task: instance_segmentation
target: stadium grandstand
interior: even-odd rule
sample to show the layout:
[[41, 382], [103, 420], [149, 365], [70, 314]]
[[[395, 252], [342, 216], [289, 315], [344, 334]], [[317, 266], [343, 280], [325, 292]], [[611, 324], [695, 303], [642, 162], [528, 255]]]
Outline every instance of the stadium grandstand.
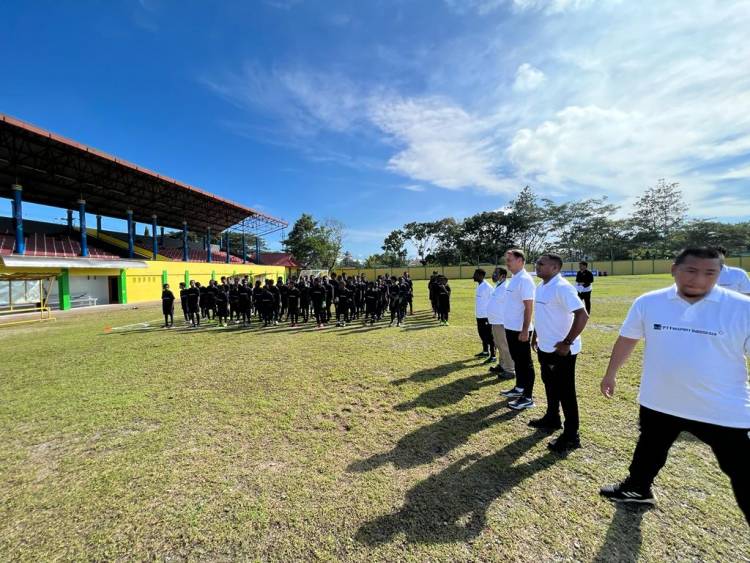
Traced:
[[[0, 197], [11, 199], [12, 218], [0, 218], [0, 313], [119, 303], [129, 303], [158, 300], [163, 282], [177, 288], [180, 281], [198, 280], [204, 283], [227, 275], [284, 277], [294, 261], [271, 252], [266, 264], [260, 238], [288, 227], [286, 222], [149, 170], [0, 113]], [[67, 224], [23, 220], [23, 202], [39, 204], [66, 210]], [[102, 229], [102, 217], [126, 220], [126, 233]], [[138, 224], [145, 224], [142, 235], [136, 234]], [[96, 218], [91, 227], [86, 216]], [[256, 245], [249, 253], [248, 244]]]

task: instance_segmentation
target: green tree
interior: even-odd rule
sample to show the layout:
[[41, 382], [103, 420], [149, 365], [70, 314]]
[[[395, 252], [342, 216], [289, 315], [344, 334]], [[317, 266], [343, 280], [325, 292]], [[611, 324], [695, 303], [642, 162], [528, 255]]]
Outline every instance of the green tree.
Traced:
[[640, 249], [642, 257], [657, 258], [664, 258], [671, 257], [671, 250], [674, 245], [673, 236], [684, 225], [689, 207], [684, 201], [682, 193], [677, 182], [668, 183], [663, 178], [658, 180], [656, 185], [648, 188], [636, 202], [630, 220], [633, 226], [635, 233], [634, 241]]
[[407, 252], [405, 246], [407, 239], [405, 232], [400, 229], [396, 229], [389, 234], [385, 239], [381, 248], [384, 252], [383, 256], [389, 255], [396, 258], [399, 264], [406, 263]]

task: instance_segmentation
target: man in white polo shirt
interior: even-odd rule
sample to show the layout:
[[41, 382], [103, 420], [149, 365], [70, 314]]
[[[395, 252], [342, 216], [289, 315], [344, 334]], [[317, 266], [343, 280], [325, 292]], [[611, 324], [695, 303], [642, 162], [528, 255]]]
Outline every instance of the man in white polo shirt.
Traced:
[[716, 286], [722, 264], [721, 254], [713, 248], [692, 248], [681, 251], [671, 269], [676, 284], [668, 288], [644, 294], [633, 303], [614, 346], [607, 371], [601, 383], [601, 391], [607, 398], [614, 394], [617, 373], [634, 349], [639, 339], [645, 338], [640, 398], [640, 434], [630, 467], [630, 474], [622, 483], [603, 487], [600, 494], [613, 500], [625, 502], [654, 503], [651, 484], [665, 463], [669, 449], [682, 431], [687, 431], [711, 447], [723, 472], [729, 476], [738, 503], [750, 524], [750, 389], [745, 357], [750, 354], [750, 297]]
[[588, 320], [588, 314], [574, 287], [559, 274], [563, 264], [561, 257], [554, 254], [545, 254], [536, 261], [536, 274], [543, 281], [535, 289], [535, 331], [532, 337], [532, 349], [536, 350], [547, 398], [547, 411], [543, 417], [530, 422], [529, 426], [549, 431], [560, 429], [560, 405], [565, 416], [563, 433], [548, 445], [550, 450], [560, 453], [580, 447], [579, 428], [579, 416], [575, 384], [575, 369], [577, 356], [581, 349], [581, 334]]
[[489, 372], [498, 374], [499, 379], [515, 379], [515, 367], [509, 351], [503, 323], [503, 308], [506, 295], [507, 277], [507, 270], [500, 267], [496, 267], [492, 275], [492, 279], [496, 284], [492, 294], [487, 308], [488, 320], [491, 326], [494, 343], [496, 347], [499, 360], [497, 364], [490, 367]]
[[[744, 269], [728, 266], [723, 263], [719, 277], [718, 284], [719, 286], [748, 295], [750, 295], [750, 278]], [[722, 259], [726, 258], [727, 252], [726, 248], [722, 246], [717, 246], [716, 249], [722, 255]]]
[[510, 353], [516, 369], [516, 385], [511, 389], [500, 394], [513, 400], [507, 404], [511, 408], [521, 410], [533, 407], [533, 388], [535, 376], [530, 344], [532, 326], [533, 303], [535, 292], [535, 284], [529, 273], [524, 269], [525, 263], [525, 254], [520, 249], [510, 249], [505, 254], [506, 264], [513, 275], [507, 285], [506, 294], [503, 310], [503, 320]]
[[473, 274], [473, 279], [478, 285], [476, 290], [475, 313], [478, 333], [482, 342], [483, 351], [475, 355], [478, 357], [487, 357], [486, 363], [495, 363], [495, 348], [490, 324], [487, 317], [487, 308], [494, 287], [485, 279], [486, 275], [486, 271], [478, 267]]

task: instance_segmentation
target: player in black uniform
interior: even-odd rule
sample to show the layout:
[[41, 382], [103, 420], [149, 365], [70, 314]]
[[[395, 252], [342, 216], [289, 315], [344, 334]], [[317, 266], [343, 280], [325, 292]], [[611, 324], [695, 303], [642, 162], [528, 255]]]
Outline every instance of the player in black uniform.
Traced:
[[438, 313], [438, 308], [437, 295], [435, 292], [435, 286], [437, 282], [438, 275], [438, 271], [433, 271], [429, 279], [428, 285], [429, 299], [430, 300], [433, 313], [433, 318], [436, 318]]
[[251, 295], [251, 288], [247, 287], [245, 279], [237, 286], [239, 315], [243, 325], [247, 325], [250, 321]]
[[262, 321], [261, 303], [262, 299], [261, 299], [264, 289], [262, 286], [261, 280], [256, 280], [254, 286], [252, 290], [252, 305], [254, 308], [259, 321]]
[[199, 288], [194, 280], [190, 280], [190, 286], [187, 291], [189, 317], [193, 327], [197, 327], [200, 326], [200, 312], [199, 307], [200, 293]]
[[170, 328], [174, 326], [174, 305], [175, 297], [173, 293], [169, 288], [169, 284], [164, 284], [162, 294], [162, 309], [165, 320], [164, 328]]
[[188, 295], [186, 287], [184, 282], [179, 282], [179, 289], [181, 301], [181, 306], [183, 313], [185, 322], [190, 323], [189, 309], [188, 300]]
[[[326, 291], [325, 308], [325, 323], [330, 323], [332, 317], [331, 314], [331, 308], [333, 304], [335, 297], [335, 284], [328, 280], [327, 276], [324, 276], [323, 279], [322, 284]], [[336, 274], [331, 274], [334, 276]]]
[[368, 282], [366, 288], [364, 298], [365, 305], [364, 324], [365, 324], [369, 321], [371, 325], [374, 325], [377, 312], [377, 304], [379, 297], [379, 292], [374, 282]]
[[339, 281], [336, 305], [336, 319], [337, 321], [336, 326], [345, 326], [349, 321], [349, 309], [350, 291], [347, 286], [343, 274]]
[[222, 282], [221, 285], [216, 286], [216, 315], [220, 325], [226, 327], [229, 321], [228, 294], [229, 289], [225, 278], [222, 278]]
[[326, 321], [325, 307], [326, 291], [321, 282], [320, 278], [314, 278], [313, 283], [309, 290], [309, 295], [312, 305], [317, 328], [323, 328]]
[[402, 294], [400, 290], [399, 283], [395, 276], [392, 276], [389, 288], [389, 302], [390, 316], [391, 318], [389, 326], [392, 326], [395, 319], [397, 327], [401, 325], [401, 317], [402, 303], [401, 305]]
[[211, 320], [215, 319], [216, 315], [216, 296], [218, 291], [217, 288], [217, 283], [214, 279], [210, 280], [208, 285], [206, 298], [207, 302], [207, 308], [208, 318]]
[[448, 321], [450, 309], [450, 300], [451, 290], [446, 277], [441, 275], [437, 277], [434, 290], [436, 294], [436, 298], [439, 322], [444, 326], [448, 326]]
[[287, 301], [287, 319], [291, 320], [290, 326], [294, 327], [298, 326], [299, 309], [300, 299], [300, 291], [295, 282], [290, 278], [286, 286], [286, 291], [285, 293]]
[[413, 315], [413, 282], [410, 276], [408, 271], [404, 271], [403, 278], [408, 287], [407, 300], [409, 311], [409, 315]]
[[229, 305], [230, 321], [238, 323], [240, 318], [239, 295], [239, 288], [236, 279], [229, 278]]
[[310, 299], [310, 288], [305, 278], [303, 278], [298, 281], [297, 286], [300, 291], [300, 311], [302, 318], [302, 323], [307, 323], [309, 319]]

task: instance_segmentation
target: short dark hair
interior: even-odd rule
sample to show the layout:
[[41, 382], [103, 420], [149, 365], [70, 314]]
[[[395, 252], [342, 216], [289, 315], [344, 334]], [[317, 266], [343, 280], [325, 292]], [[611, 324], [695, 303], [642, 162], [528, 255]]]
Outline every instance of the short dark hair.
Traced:
[[481, 276], [486, 277], [486, 272], [485, 270], [481, 268], [477, 268], [474, 273], [475, 275], [478, 274], [483, 275]]
[[549, 254], [544, 254], [539, 258], [544, 258], [553, 262], [557, 264], [560, 269], [562, 269], [563, 264], [563, 260], [562, 259], [559, 255], [551, 253], [547, 253]]
[[587, 266], [589, 265], [587, 261], [581, 261], [580, 260], [579, 265]]
[[685, 262], [688, 257], [693, 257], [701, 259], [718, 259], [723, 266], [724, 259], [718, 248], [708, 247], [690, 247], [684, 249], [675, 257], [674, 264], [679, 265]]
[[727, 256], [727, 248], [722, 245], [718, 245], [714, 247], [718, 252], [725, 256]]
[[514, 248], [506, 251], [506, 253], [508, 253], [512, 254], [512, 255], [517, 258], [521, 258], [525, 263], [526, 259], [525, 253], [520, 249]]
[[506, 276], [507, 278], [507, 273], [508, 273], [506, 269], [501, 267], [496, 267], [495, 270], [498, 274], [500, 276]]

